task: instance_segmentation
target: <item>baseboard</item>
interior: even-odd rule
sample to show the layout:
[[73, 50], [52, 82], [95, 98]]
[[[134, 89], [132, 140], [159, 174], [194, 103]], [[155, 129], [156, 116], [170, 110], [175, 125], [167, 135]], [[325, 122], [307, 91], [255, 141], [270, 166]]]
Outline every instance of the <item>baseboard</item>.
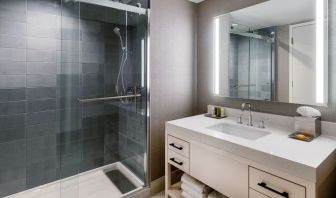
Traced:
[[165, 185], [165, 177], [163, 176], [151, 182], [150, 193], [151, 195], [155, 195], [163, 191], [164, 191]]

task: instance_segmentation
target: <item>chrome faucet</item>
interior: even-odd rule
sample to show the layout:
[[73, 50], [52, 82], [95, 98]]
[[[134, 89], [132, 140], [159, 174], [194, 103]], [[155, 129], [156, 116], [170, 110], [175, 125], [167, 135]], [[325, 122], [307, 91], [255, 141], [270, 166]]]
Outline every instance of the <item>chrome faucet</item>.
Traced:
[[241, 111], [243, 112], [247, 109], [245, 108], [248, 107], [249, 114], [248, 118], [248, 122], [247, 125], [249, 126], [253, 126], [252, 117], [251, 108], [251, 104], [249, 103], [243, 103], [241, 107]]

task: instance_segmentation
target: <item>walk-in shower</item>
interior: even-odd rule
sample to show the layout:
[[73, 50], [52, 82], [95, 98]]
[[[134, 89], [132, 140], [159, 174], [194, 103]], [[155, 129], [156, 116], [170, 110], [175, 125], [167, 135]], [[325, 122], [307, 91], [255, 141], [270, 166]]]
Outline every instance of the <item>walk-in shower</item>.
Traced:
[[148, 183], [148, 122], [149, 118], [147, 66], [148, 20], [148, 0], [127, 0], [123, 1], [101, 0], [0, 0], [0, 69], [0, 197], [23, 198], [33, 197], [50, 198], [96, 198], [127, 197], [147, 189]]
[[274, 67], [274, 52], [275, 32], [275, 28], [271, 27], [256, 29], [240, 24], [232, 24], [230, 30], [230, 44], [229, 49], [230, 53], [229, 60], [229, 81], [230, 85], [229, 92], [229, 96], [233, 98], [241, 98], [263, 100], [270, 101], [274, 95], [273, 81], [274, 79], [273, 75]]

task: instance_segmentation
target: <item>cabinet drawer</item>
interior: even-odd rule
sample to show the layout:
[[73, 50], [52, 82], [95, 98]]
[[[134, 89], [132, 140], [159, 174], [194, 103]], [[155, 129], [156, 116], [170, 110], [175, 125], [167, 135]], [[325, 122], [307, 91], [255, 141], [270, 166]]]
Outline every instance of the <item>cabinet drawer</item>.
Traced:
[[168, 160], [167, 158], [168, 163], [173, 165], [174, 166], [178, 168], [186, 173], [189, 173], [189, 159], [173, 151], [169, 150], [168, 151]]
[[188, 158], [189, 158], [189, 143], [180, 139], [176, 138], [172, 136], [168, 135], [168, 149], [169, 149], [175, 152]]
[[269, 197], [262, 194], [252, 189], [249, 189], [249, 198], [269, 198]]
[[302, 186], [281, 178], [251, 167], [249, 167], [249, 186], [255, 190], [260, 192], [263, 194], [268, 196], [272, 198], [305, 198], [305, 187]]

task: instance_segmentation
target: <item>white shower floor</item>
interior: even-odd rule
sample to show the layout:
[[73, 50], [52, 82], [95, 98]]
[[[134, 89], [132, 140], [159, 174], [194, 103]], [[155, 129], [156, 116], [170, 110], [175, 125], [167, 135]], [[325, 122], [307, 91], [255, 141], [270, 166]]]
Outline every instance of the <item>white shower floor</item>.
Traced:
[[25, 191], [9, 196], [4, 198], [117, 198], [127, 196], [125, 194], [123, 195], [104, 173], [104, 170], [109, 170], [118, 169], [129, 179], [137, 186], [137, 189], [126, 194], [128, 194], [140, 189], [142, 185], [141, 181], [134, 175], [125, 167], [121, 163], [117, 163], [112, 165], [107, 166], [80, 174], [72, 177], [48, 184], [32, 189]]

